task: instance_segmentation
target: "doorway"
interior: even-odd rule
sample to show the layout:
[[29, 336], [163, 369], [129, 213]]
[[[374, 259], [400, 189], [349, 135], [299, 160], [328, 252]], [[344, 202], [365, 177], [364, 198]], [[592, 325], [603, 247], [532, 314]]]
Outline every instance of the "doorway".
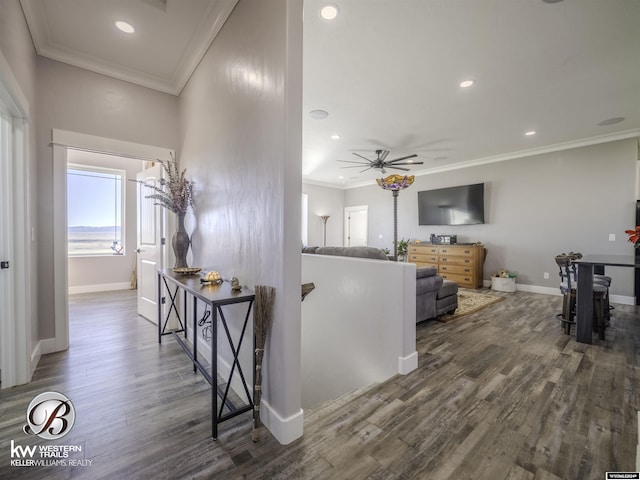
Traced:
[[364, 206], [344, 207], [344, 238], [343, 242], [344, 246], [367, 246], [368, 242], [368, 206]]
[[52, 133], [53, 145], [53, 211], [62, 217], [54, 219], [54, 285], [55, 337], [42, 342], [43, 344], [42, 353], [50, 353], [67, 349], [69, 344], [68, 285], [68, 277], [67, 252], [68, 236], [66, 215], [67, 187], [66, 175], [67, 171], [68, 155], [69, 150], [80, 150], [113, 155], [130, 159], [137, 159], [149, 161], [160, 159], [169, 161], [174, 154], [173, 150], [100, 137], [53, 129]]

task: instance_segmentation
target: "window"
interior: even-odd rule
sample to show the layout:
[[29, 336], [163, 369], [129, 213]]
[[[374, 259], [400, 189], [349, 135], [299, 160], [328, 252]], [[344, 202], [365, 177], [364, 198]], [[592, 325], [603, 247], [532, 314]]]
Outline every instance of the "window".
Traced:
[[68, 255], [73, 256], [119, 255], [124, 254], [123, 210], [123, 183], [126, 176], [124, 171], [83, 165], [69, 164], [67, 170]]

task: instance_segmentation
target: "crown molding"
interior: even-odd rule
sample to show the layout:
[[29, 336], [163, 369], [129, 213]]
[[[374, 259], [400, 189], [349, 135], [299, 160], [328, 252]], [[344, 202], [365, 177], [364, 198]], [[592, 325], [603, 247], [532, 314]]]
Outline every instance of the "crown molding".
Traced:
[[[428, 169], [413, 173], [416, 176], [422, 176], [467, 168], [517, 159], [567, 150], [622, 140], [633, 138], [638, 138], [640, 143], [640, 129], [632, 129], [625, 131], [554, 144], [537, 148], [519, 151], [462, 162], [455, 163], [450, 165]], [[335, 186], [331, 187], [345, 190], [367, 186], [376, 185], [376, 182], [367, 180], [359, 183], [346, 186]], [[303, 180], [306, 183], [312, 183], [311, 181]]]

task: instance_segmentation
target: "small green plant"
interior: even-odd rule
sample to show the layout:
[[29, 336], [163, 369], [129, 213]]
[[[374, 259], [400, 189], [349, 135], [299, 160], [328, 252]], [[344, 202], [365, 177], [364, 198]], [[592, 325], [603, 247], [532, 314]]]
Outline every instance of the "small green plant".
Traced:
[[409, 240], [405, 240], [404, 238], [397, 242], [397, 255], [400, 257], [405, 257], [408, 251]]
[[390, 251], [388, 248], [381, 248], [382, 252], [386, 255], [390, 255], [391, 252]]

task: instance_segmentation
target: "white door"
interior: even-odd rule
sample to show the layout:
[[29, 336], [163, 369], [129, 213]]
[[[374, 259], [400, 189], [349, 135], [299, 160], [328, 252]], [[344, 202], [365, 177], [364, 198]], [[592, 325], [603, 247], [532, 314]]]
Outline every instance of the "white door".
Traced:
[[344, 246], [367, 246], [368, 230], [368, 206], [358, 206], [356, 207], [346, 207], [344, 210]]
[[157, 324], [158, 309], [157, 300], [157, 269], [163, 268], [163, 248], [162, 241], [164, 213], [162, 207], [155, 205], [155, 200], [146, 197], [154, 192], [144, 185], [154, 185], [159, 186], [163, 171], [162, 165], [158, 164], [137, 174], [138, 185], [137, 194], [138, 213], [137, 220], [137, 278], [138, 314]]

